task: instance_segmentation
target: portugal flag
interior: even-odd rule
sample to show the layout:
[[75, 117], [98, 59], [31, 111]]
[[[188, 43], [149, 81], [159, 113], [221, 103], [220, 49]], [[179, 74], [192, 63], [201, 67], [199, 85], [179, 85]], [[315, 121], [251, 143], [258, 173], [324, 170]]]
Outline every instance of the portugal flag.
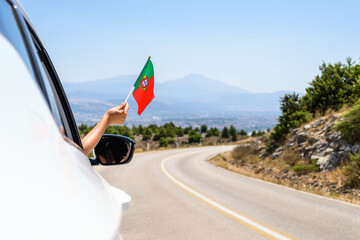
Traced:
[[154, 72], [153, 65], [149, 57], [144, 67], [134, 85], [133, 97], [134, 97], [138, 105], [138, 113], [140, 116], [147, 106], [154, 98], [155, 97], [153, 92], [154, 86]]

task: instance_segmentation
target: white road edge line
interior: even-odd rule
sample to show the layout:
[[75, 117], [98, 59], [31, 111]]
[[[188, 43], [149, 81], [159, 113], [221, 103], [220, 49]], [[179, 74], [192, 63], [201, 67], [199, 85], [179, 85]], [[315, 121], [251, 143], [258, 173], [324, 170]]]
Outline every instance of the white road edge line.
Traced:
[[251, 226], [257, 229], [270, 235], [275, 238], [283, 240], [287, 240], [291, 239], [287, 237], [264, 226], [256, 222], [255, 222], [248, 218], [239, 214], [224, 206], [219, 203], [216, 202], [201, 194], [195, 190], [189, 187], [172, 176], [167, 170], [165, 166], [165, 163], [172, 157], [165, 159], [161, 162], [161, 168], [164, 174], [175, 183], [177, 184], [197, 197], [202, 200], [206, 202], [214, 207], [219, 209], [233, 217], [241, 221], [246, 223]]

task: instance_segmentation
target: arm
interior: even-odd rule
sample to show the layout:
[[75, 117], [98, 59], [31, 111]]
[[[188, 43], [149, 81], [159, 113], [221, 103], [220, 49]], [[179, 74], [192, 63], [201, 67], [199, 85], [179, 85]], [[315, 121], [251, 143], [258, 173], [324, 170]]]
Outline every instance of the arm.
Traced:
[[103, 116], [97, 125], [82, 139], [82, 143], [84, 150], [85, 154], [88, 155], [95, 147], [98, 143], [106, 129], [109, 125], [121, 125], [126, 119], [129, 107], [127, 103], [122, 103], [121, 105], [113, 108], [107, 111]]

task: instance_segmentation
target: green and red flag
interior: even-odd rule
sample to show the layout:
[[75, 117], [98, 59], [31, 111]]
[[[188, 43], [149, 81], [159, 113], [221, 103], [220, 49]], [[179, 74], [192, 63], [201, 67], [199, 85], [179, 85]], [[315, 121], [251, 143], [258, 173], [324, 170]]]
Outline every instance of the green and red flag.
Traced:
[[154, 72], [153, 65], [149, 57], [145, 65], [140, 74], [133, 87], [134, 89], [132, 93], [132, 94], [138, 105], [138, 114], [141, 115], [142, 113], [151, 101], [155, 98], [153, 90], [154, 90]]

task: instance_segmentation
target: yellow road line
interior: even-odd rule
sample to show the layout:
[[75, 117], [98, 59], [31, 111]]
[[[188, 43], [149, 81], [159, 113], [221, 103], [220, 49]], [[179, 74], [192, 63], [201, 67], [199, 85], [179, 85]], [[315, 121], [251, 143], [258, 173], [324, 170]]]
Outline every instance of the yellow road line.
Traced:
[[243, 214], [233, 210], [223, 205], [208, 197], [187, 185], [183, 183], [170, 174], [167, 170], [164, 164], [171, 158], [167, 158], [161, 162], [160, 167], [165, 176], [169, 178], [171, 181], [184, 190], [202, 201], [208, 205], [212, 207], [235, 220], [252, 229], [271, 239], [284, 240], [295, 239], [295, 238], [281, 232], [272, 228], [266, 226], [253, 219], [251, 219]]

